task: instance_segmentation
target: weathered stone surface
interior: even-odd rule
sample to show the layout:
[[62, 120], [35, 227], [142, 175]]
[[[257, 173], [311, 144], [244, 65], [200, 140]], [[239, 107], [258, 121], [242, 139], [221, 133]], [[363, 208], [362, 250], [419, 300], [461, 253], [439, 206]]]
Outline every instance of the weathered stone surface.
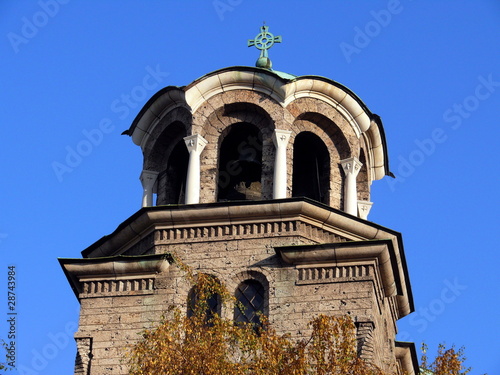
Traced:
[[[380, 153], [374, 154], [371, 148], [386, 144], [379, 131], [368, 131], [369, 126], [378, 126], [364, 105], [340, 84], [324, 79], [308, 77], [287, 81], [270, 72], [246, 68], [242, 72], [229, 69], [212, 73], [184, 88], [171, 90], [154, 102], [156, 117], [138, 116], [129, 132], [144, 154], [144, 170], [158, 172], [156, 187], [158, 207], [146, 208], [126, 221], [112, 234], [83, 252], [91, 269], [93, 258], [110, 257], [111, 261], [124, 262], [122, 255], [172, 254], [197, 272], [213, 275], [233, 293], [244, 280], [257, 280], [265, 289], [265, 312], [279, 333], [289, 333], [298, 340], [310, 334], [309, 321], [319, 314], [336, 315], [349, 314], [357, 324], [358, 351], [362, 357], [386, 369], [396, 366], [395, 342], [396, 320], [412, 310], [411, 292], [399, 234], [344, 213], [345, 175], [339, 162], [356, 156], [363, 165], [356, 179], [356, 200], [369, 201], [371, 182], [387, 171]], [[171, 305], [186, 311], [190, 285], [181, 271], [169, 257], [170, 266], [158, 271], [139, 271], [133, 275], [68, 275], [79, 295], [81, 305], [80, 324], [76, 336], [78, 350], [75, 374], [98, 375], [128, 374], [123, 359], [125, 351], [139, 339], [141, 330], [154, 326]], [[222, 182], [220, 165], [223, 140], [242, 124], [257, 129], [259, 140], [242, 138], [242, 144], [231, 146], [234, 154], [229, 160], [252, 161], [256, 151], [261, 154], [259, 186], [261, 202], [217, 202]], [[304, 155], [293, 154], [296, 140], [305, 133], [313, 133], [325, 146], [329, 157], [323, 159], [328, 173], [323, 204], [300, 198], [290, 198], [296, 195], [293, 176]], [[188, 154], [173, 150], [189, 135], [199, 135], [209, 141], [200, 155], [200, 204], [183, 206], [182, 171], [175, 168], [188, 162]], [[284, 258], [278, 248], [305, 245], [334, 246], [355, 243], [355, 251], [366, 251], [366, 257], [338, 258], [335, 254], [320, 260], [310, 251], [296, 263]], [[291, 131], [286, 150], [287, 199], [273, 200], [273, 177], [276, 151], [272, 138], [275, 129]], [[365, 249], [383, 239], [392, 269], [380, 264], [378, 257]], [[125, 259], [140, 269], [141, 257]], [[222, 310], [224, 317], [232, 318], [233, 311]], [[392, 282], [395, 290], [385, 288]], [[399, 346], [399, 357], [405, 350]], [[405, 303], [395, 303], [398, 297]]]

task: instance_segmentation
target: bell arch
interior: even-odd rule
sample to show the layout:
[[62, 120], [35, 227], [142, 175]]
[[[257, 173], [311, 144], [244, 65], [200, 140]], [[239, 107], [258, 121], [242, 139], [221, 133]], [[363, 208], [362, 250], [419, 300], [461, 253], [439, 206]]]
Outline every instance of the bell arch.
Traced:
[[273, 199], [273, 178], [275, 155], [275, 148], [272, 137], [275, 129], [282, 129], [289, 130], [291, 122], [293, 122], [293, 116], [276, 101], [272, 98], [259, 92], [240, 88], [226, 91], [209, 97], [202, 105], [198, 106], [193, 115], [193, 121], [192, 132], [203, 136], [208, 142], [203, 152], [203, 156], [201, 180], [201, 202], [215, 202], [219, 200], [218, 196], [219, 188], [219, 165], [220, 149], [222, 142], [229, 133], [232, 126], [241, 123], [251, 124], [260, 130], [259, 136], [262, 141], [262, 170], [261, 183], [262, 191], [260, 200]]
[[228, 129], [227, 135], [221, 140], [218, 160], [217, 201], [244, 200], [260, 200], [262, 197], [262, 134], [257, 126], [243, 122], [231, 125]]
[[342, 130], [342, 128], [329, 118], [322, 114], [314, 112], [304, 112], [297, 117], [296, 123], [301, 131], [310, 131], [321, 137], [329, 149], [332, 148], [338, 155], [340, 160], [350, 157], [355, 149], [354, 145], [349, 140], [351, 137]]
[[157, 121], [156, 125], [151, 128], [151, 133], [146, 136], [142, 148], [144, 156], [144, 161], [143, 168], [149, 170], [154, 170], [161, 172], [165, 164], [165, 159], [180, 139], [190, 134], [192, 123], [192, 115], [186, 107], [177, 107], [162, 115]]
[[[297, 184], [300, 178], [300, 173], [294, 172], [295, 159], [300, 158], [300, 154], [308, 155], [312, 152], [320, 152], [313, 146], [318, 144], [321, 150], [325, 150], [328, 155], [328, 159], [329, 167], [321, 169], [329, 172], [328, 176], [323, 177], [320, 181], [323, 188], [321, 195], [325, 195], [319, 201], [341, 210], [343, 199], [343, 181], [340, 161], [351, 156], [352, 148], [347, 138], [340, 128], [330, 119], [320, 113], [310, 112], [304, 112], [297, 117], [292, 126], [296, 138], [302, 133], [311, 133], [317, 137], [321, 142], [313, 141], [309, 147], [302, 148], [302, 151], [295, 151], [295, 139], [292, 140], [293, 146], [293, 150], [289, 150], [289, 157], [293, 162], [291, 170], [291, 176], [288, 183], [291, 187], [293, 196], [300, 196], [297, 190]], [[312, 195], [310, 191], [308, 196], [317, 201], [319, 197], [318, 194]], [[312, 161], [311, 168], [315, 168], [315, 162]], [[307, 173], [312, 173], [312, 170], [307, 170]], [[295, 193], [294, 190], [294, 179], [295, 181]], [[326, 160], [323, 156], [321, 160]], [[312, 139], [310, 135], [308, 140]]]
[[364, 149], [362, 147], [360, 150], [359, 162], [362, 164], [359, 172], [357, 178], [357, 199], [361, 201], [370, 201], [370, 179], [369, 179], [367, 163]]
[[159, 137], [149, 155], [150, 168], [159, 172], [157, 183], [157, 205], [172, 204], [180, 204], [184, 203], [184, 192], [189, 155], [183, 140], [186, 135], [186, 129], [185, 124], [179, 121], [175, 121], [169, 125]]
[[330, 158], [328, 150], [321, 138], [309, 131], [300, 132], [294, 139], [293, 153], [292, 197], [297, 197], [304, 196], [315, 200], [322, 203], [329, 204], [330, 177], [331, 173], [330, 168]]

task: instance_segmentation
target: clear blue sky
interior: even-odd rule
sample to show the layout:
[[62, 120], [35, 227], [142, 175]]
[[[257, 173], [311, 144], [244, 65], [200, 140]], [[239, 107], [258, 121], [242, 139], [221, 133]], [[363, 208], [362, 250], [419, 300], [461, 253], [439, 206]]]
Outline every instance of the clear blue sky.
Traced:
[[[283, 36], [283, 43], [275, 45], [270, 53], [275, 69], [297, 75], [321, 75], [342, 83], [354, 91], [373, 112], [382, 116], [387, 138], [391, 169], [398, 179], [385, 178], [372, 184], [372, 221], [402, 232], [417, 312], [399, 322], [402, 339], [428, 343], [434, 350], [438, 343], [464, 345], [474, 374], [499, 374], [499, 260], [498, 232], [499, 184], [498, 151], [500, 94], [500, 1], [252, 1], [248, 0], [192, 1], [80, 1], [75, 0], [5, 1], [0, 2], [0, 157], [0, 338], [7, 335], [7, 265], [16, 265], [17, 289], [17, 363], [25, 369], [18, 374], [72, 374], [76, 348], [72, 336], [78, 317], [78, 303], [57, 261], [57, 257], [80, 257], [80, 251], [111, 231], [141, 207], [141, 151], [121, 132], [128, 128], [141, 107], [157, 91], [167, 85], [186, 85], [212, 70], [235, 65], [254, 65], [259, 51], [246, 45], [265, 20], [273, 34]], [[100, 127], [106, 131], [91, 144], [84, 141]], [[153, 71], [154, 80], [143, 81]]]

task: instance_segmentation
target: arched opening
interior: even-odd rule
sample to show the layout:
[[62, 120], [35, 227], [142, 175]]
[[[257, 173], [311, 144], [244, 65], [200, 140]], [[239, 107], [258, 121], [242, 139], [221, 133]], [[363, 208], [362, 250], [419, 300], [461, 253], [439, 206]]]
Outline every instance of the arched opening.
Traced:
[[360, 153], [359, 160], [362, 164], [362, 165], [357, 177], [357, 190], [358, 200], [369, 201], [370, 199], [370, 184], [368, 174], [368, 168], [366, 160], [365, 153], [363, 148], [361, 148]]
[[185, 143], [183, 139], [186, 135], [186, 125], [179, 121], [174, 121], [168, 125], [162, 133], [158, 137], [148, 156], [148, 165], [151, 170], [159, 171], [157, 182], [157, 205], [174, 204], [184, 204], [184, 187], [186, 179], [189, 156]]
[[184, 140], [181, 140], [177, 142], [170, 155], [167, 162], [167, 166], [163, 173], [164, 173], [165, 185], [164, 191], [165, 197], [165, 203], [170, 204], [183, 204], [185, 195], [185, 185], [189, 159], [189, 155]]
[[307, 197], [323, 203], [328, 204], [329, 197], [330, 167], [330, 159], [327, 147], [318, 136], [310, 132], [302, 132], [296, 136], [294, 143], [293, 158], [292, 197]]
[[253, 279], [249, 279], [239, 284], [236, 290], [235, 296], [238, 303], [235, 307], [234, 314], [234, 319], [236, 323], [249, 323], [254, 325], [257, 327], [261, 325], [260, 315], [264, 313], [265, 302], [265, 290], [261, 283]]
[[259, 200], [262, 196], [261, 180], [262, 170], [262, 140], [260, 134], [259, 129], [253, 125], [245, 123], [240, 123], [231, 126], [228, 134], [221, 143], [218, 170], [218, 201], [243, 200]]

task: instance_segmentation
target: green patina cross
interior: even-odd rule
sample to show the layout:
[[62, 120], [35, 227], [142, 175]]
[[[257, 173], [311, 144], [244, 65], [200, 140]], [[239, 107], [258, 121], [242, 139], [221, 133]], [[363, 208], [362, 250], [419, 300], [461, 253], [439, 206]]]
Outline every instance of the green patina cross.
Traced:
[[248, 47], [254, 46], [261, 51], [260, 58], [268, 58], [268, 50], [276, 43], [282, 43], [282, 36], [275, 36], [268, 31], [269, 27], [265, 25], [261, 27], [261, 32], [252, 40], [248, 40]]

